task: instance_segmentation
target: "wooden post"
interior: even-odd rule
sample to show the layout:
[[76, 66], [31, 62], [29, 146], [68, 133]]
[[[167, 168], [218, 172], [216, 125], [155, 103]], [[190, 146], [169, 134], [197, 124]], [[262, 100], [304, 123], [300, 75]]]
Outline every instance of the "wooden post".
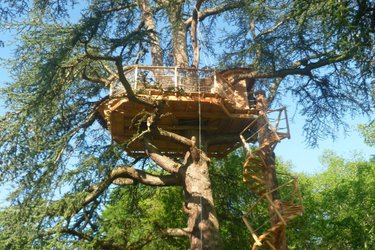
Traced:
[[134, 82], [133, 91], [136, 91], [137, 90], [137, 86], [138, 74], [138, 66], [135, 67], [134, 79], [135, 81]]
[[176, 90], [178, 87], [178, 70], [177, 66], [175, 66], [174, 73], [174, 84]]

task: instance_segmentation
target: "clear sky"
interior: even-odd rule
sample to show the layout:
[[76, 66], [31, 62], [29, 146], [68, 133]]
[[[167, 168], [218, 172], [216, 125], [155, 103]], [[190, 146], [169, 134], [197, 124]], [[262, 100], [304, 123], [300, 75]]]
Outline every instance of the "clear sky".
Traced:
[[303, 134], [303, 119], [297, 115], [293, 118], [290, 118], [291, 139], [285, 139], [280, 142], [275, 151], [276, 155], [287, 161], [291, 161], [293, 165], [293, 170], [297, 172], [303, 172], [311, 174], [324, 170], [324, 167], [319, 160], [325, 150], [330, 150], [346, 158], [350, 158], [358, 154], [362, 155], [365, 159], [369, 159], [371, 155], [375, 155], [375, 150], [365, 144], [363, 138], [357, 130], [357, 125], [360, 123], [367, 123], [370, 119], [367, 117], [359, 117], [356, 119], [346, 118], [350, 128], [346, 135], [343, 131], [337, 131], [336, 135], [337, 139], [334, 141], [330, 138], [319, 141], [319, 144], [317, 148], [312, 148], [307, 146]]

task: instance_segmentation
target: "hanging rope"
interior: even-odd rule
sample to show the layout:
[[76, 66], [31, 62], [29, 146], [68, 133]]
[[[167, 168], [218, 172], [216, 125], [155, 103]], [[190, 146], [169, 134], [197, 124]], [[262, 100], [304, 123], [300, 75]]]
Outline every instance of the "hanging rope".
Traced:
[[[199, 114], [198, 121], [198, 145], [200, 150], [202, 150], [202, 126], [201, 107], [201, 88], [199, 79], [196, 80], [198, 80], [198, 92], [199, 96], [198, 105], [198, 116]], [[202, 223], [203, 219], [203, 207], [202, 196], [200, 196], [200, 206], [201, 210], [200, 217], [200, 223], [198, 224]], [[200, 235], [201, 245], [201, 249], [203, 249], [203, 233], [201, 228], [200, 231]], [[199, 150], [199, 163], [201, 160], [201, 153]], [[199, 78], [199, 76], [197, 77]]]
[[[202, 127], [201, 106], [201, 87], [199, 79], [199, 73], [197, 70], [197, 77], [198, 97], [198, 137], [199, 157], [199, 162], [201, 162], [202, 139]], [[203, 233], [201, 228], [202, 228], [201, 224], [203, 220], [203, 207], [202, 194], [200, 197], [200, 223], [197, 225], [200, 225], [200, 238], [201, 244], [200, 249], [202, 250], [203, 248]], [[199, 27], [199, 18], [197, 18], [196, 31], [197, 29], [197, 45], [199, 50], [199, 44], [201, 43], [203, 44], [199, 38], [200, 34]], [[199, 11], [195, 5], [195, 10], [198, 16]], [[198, 71], [199, 60], [196, 66]], [[207, 61], [206, 64], [207, 66]]]

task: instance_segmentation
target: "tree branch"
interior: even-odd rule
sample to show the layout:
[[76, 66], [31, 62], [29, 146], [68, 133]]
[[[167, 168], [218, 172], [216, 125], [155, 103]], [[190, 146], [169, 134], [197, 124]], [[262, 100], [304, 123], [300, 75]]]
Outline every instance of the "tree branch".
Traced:
[[95, 238], [95, 239], [88, 235], [78, 231], [71, 229], [63, 229], [59, 232], [66, 234], [69, 234], [77, 237], [80, 239], [86, 240], [92, 242], [90, 241], [94, 241], [94, 245], [101, 248], [102, 249], [113, 249], [117, 250], [128, 249], [126, 245], [122, 245], [114, 243], [110, 241], [106, 241], [98, 239]]
[[162, 234], [168, 237], [185, 237], [183, 236], [189, 237], [191, 235], [192, 231], [191, 229], [187, 228], [172, 228], [168, 229], [163, 229], [161, 230]]
[[[300, 60], [293, 63], [291, 68], [282, 69], [271, 72], [260, 72], [252, 70], [243, 73], [237, 74], [234, 80], [236, 81], [241, 80], [247, 79], [262, 78], [283, 78], [289, 75], [299, 75], [310, 76], [312, 70], [335, 63], [345, 61], [350, 59], [350, 52], [339, 54], [334, 54], [325, 58], [323, 58], [315, 62], [308, 63], [306, 58]], [[331, 55], [328, 52], [327, 55]], [[315, 57], [310, 57], [313, 58]]]
[[[126, 166], [113, 169], [107, 178], [98, 184], [94, 185], [88, 191], [90, 192], [86, 197], [84, 201], [83, 206], [87, 205], [101, 195], [112, 183], [118, 185], [130, 185], [134, 184], [138, 182], [150, 186], [177, 186], [181, 185], [177, 175], [174, 174], [170, 175], [154, 175], [142, 170], [138, 170], [133, 168], [129, 166]], [[134, 165], [135, 163], [130, 164]]]
[[131, 101], [147, 106], [152, 107], [156, 106], [155, 105], [144, 100], [137, 98], [130, 84], [127, 80], [125, 76], [125, 73], [123, 68], [122, 61], [121, 57], [117, 57], [115, 61], [115, 62], [118, 72], [119, 79], [126, 91], [128, 99]]
[[160, 128], [158, 128], [158, 133], [162, 136], [168, 137], [175, 140], [176, 141], [184, 145], [189, 146], [189, 147], [193, 145], [192, 141], [189, 139], [185, 137], [179, 135], [175, 133], [164, 130]]
[[198, 68], [199, 60], [199, 46], [197, 36], [198, 19], [199, 13], [198, 15], [201, 6], [205, 0], [198, 0], [193, 11], [191, 25], [190, 34], [191, 32], [191, 40], [193, 51], [193, 66], [194, 66]]
[[[206, 9], [198, 12], [198, 19], [199, 21], [203, 21], [207, 17], [222, 13], [226, 11], [232, 10], [241, 7], [244, 3], [246, 1], [241, 0], [240, 1], [234, 2], [230, 2], [230, 3], [215, 7]], [[188, 28], [192, 25], [193, 19], [193, 17], [190, 17], [184, 22], [187, 28]]]
[[175, 162], [168, 157], [161, 154], [157, 148], [153, 145], [152, 144], [148, 138], [144, 137], [142, 141], [145, 148], [146, 148], [146, 152], [149, 157], [158, 165], [165, 170], [170, 173], [178, 173], [181, 166], [181, 164]]
[[287, 17], [280, 21], [274, 26], [273, 27], [266, 30], [262, 32], [256, 36], [253, 38], [255, 38], [254, 40], [258, 39], [262, 36], [264, 36], [270, 33], [272, 33], [276, 31], [280, 26], [284, 24], [284, 23], [292, 18], [292, 16], [287, 16]]
[[118, 73], [118, 77], [121, 83], [125, 89], [129, 100], [146, 106], [152, 107], [156, 106], [154, 104], [138, 98], [135, 94], [130, 84], [127, 80], [125, 76], [125, 72], [124, 71], [122, 58], [119, 56], [110, 56], [92, 55], [87, 49], [87, 44], [85, 47], [86, 55], [89, 59], [101, 61], [99, 60], [110, 61], [111, 61], [115, 63]]
[[145, 172], [147, 171], [139, 170], [135, 169], [131, 167], [121, 167], [115, 169], [111, 171], [110, 177], [113, 181], [119, 178], [131, 179], [139, 182], [146, 185], [151, 186], [175, 186], [180, 185], [177, 175], [174, 174], [170, 175], [156, 175]]
[[86, 71], [86, 68], [85, 68], [82, 73], [82, 79], [83, 79], [90, 82], [95, 83], [101, 84], [105, 86], [108, 86], [114, 79], [114, 77], [107, 78], [103, 78], [99, 76], [89, 76]]

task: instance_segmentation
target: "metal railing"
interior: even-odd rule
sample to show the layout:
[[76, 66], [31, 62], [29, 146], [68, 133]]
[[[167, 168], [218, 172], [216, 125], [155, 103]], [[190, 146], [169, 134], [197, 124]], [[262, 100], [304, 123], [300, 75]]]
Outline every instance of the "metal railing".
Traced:
[[[232, 86], [218, 73], [214, 70], [208, 69], [182, 68], [178, 67], [150, 66], [133, 65], [125, 69], [125, 76], [135, 93], [141, 93], [146, 90], [155, 89], [165, 91], [188, 93], [206, 93], [217, 94], [232, 103], [236, 103], [236, 94]], [[122, 84], [118, 80], [111, 82], [110, 89], [110, 95], [124, 95], [126, 92]]]

